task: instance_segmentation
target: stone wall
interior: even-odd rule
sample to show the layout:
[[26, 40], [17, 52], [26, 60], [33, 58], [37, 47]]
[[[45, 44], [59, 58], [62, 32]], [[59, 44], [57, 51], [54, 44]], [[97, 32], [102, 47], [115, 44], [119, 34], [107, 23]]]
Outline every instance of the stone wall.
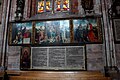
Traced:
[[[2, 27], [0, 23], [0, 58], [1, 58], [1, 54], [2, 46], [2, 28], [1, 27]], [[0, 61], [1, 63], [1, 60]]]
[[[0, 58], [1, 58], [1, 54], [2, 46], [2, 23], [1, 25], [2, 17], [2, 2], [1, 0], [0, 11]], [[1, 59], [0, 60], [1, 63]]]
[[[87, 64], [87, 70], [103, 70], [103, 69], [105, 65], [105, 60], [104, 62], [105, 59], [104, 54], [104, 50], [102, 49], [104, 49], [102, 44], [87, 44], [86, 46], [86, 50]], [[9, 46], [8, 49], [7, 58], [8, 64], [7, 62], [8, 68], [8, 70], [19, 70], [20, 68], [20, 58], [21, 48], [16, 46]]]
[[[87, 69], [90, 70], [102, 70], [103, 66], [104, 68], [104, 62], [105, 64], [104, 59], [104, 57], [103, 53], [104, 55], [103, 49], [104, 49], [102, 44], [88, 44], [90, 45], [86, 45], [86, 49], [87, 61]], [[20, 47], [13, 46], [12, 48], [12, 46], [8, 46], [8, 53], [7, 51], [8, 55], [7, 54], [8, 58], [8, 68], [9, 70], [14, 69], [19, 69], [20, 61], [20, 57], [19, 59], [20, 55]], [[14, 20], [14, 14], [16, 7], [16, 3], [15, 1], [17, 0], [12, 0], [12, 3], [10, 17], [10, 21]], [[97, 14], [101, 14], [101, 8], [100, 1], [96, 0], [94, 0], [95, 6], [97, 7], [94, 7], [95, 13]], [[79, 12], [78, 10], [79, 14], [84, 15], [83, 11], [82, 13], [82, 8], [81, 4], [77, 4], [80, 6], [78, 6]], [[26, 17], [27, 15], [27, 11], [26, 12], [25, 10], [28, 10], [27, 9], [27, 4], [24, 10], [24, 19], [25, 18], [28, 18]], [[81, 0], [78, 0], [79, 3], [81, 3]], [[27, 3], [28, 0], [26, 0]]]
[[12, 0], [11, 3], [12, 4], [11, 7], [9, 20], [10, 21], [14, 20], [16, 8], [16, 0]]
[[[103, 44], [87, 44], [86, 47], [87, 65], [87, 70], [102, 70], [104, 68], [105, 64], [105, 49], [104, 47], [105, 43], [101, 43]], [[20, 55], [21, 51], [19, 46], [8, 46], [7, 49], [8, 49], [7, 52], [7, 62], [8, 70], [19, 70], [20, 64]], [[101, 11], [101, 6], [105, 4], [103, 2], [102, 5], [101, 5], [99, 0], [94, 0], [95, 5], [94, 9], [96, 14], [102, 14]], [[14, 20], [14, 13], [16, 9], [16, 0], [12, 0], [12, 4], [10, 14], [10, 21]], [[119, 51], [120, 45], [116, 45], [116, 53], [117, 63], [120, 68], [120, 58], [119, 54], [120, 50]], [[81, 4], [80, 3], [78, 7], [79, 11], [79, 15], [80, 13], [81, 15], [85, 13], [82, 12]], [[27, 11], [25, 11], [24, 16], [24, 18], [27, 18], [28, 15], [26, 13], [27, 13]], [[81, 2], [81, 0], [79, 0], [77, 1]], [[28, 0], [26, 0], [27, 3]], [[24, 9], [27, 10], [27, 8]], [[104, 25], [103, 28], [104, 30]]]
[[7, 66], [8, 66], [8, 70], [19, 70], [20, 68], [20, 51], [21, 51], [20, 47], [14, 46], [8, 46], [7, 57], [7, 63], [8, 61]]
[[120, 44], [116, 44], [115, 47], [116, 58], [116, 62], [117, 66], [119, 69], [120, 71]]
[[1, 24], [2, 14], [2, 5], [0, 5], [0, 22]]
[[103, 60], [105, 60], [104, 53], [104, 49], [102, 44], [89, 44], [85, 46], [87, 47], [86, 48], [87, 62], [87, 69], [90, 70], [102, 70], [105, 65], [105, 61]]

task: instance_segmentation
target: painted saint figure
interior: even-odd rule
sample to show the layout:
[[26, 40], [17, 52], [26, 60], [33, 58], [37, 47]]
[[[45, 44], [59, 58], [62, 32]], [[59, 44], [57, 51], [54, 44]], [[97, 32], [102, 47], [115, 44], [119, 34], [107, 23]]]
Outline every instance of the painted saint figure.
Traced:
[[44, 12], [44, 0], [40, 0], [38, 3], [38, 11], [39, 13]]
[[50, 4], [50, 0], [46, 0], [46, 12], [49, 12], [51, 7], [50, 6], [51, 2]]
[[30, 54], [28, 50], [26, 49], [24, 49], [22, 54], [21, 61], [21, 67], [24, 68], [30, 68]]
[[65, 11], [69, 10], [69, 0], [63, 0], [63, 10]]
[[93, 27], [91, 23], [87, 23], [89, 24], [87, 25], [89, 29], [88, 30], [88, 37], [90, 42], [96, 42], [97, 41], [97, 37], [96, 37], [94, 32], [93, 31]]
[[56, 11], [61, 11], [61, 0], [56, 0]]
[[40, 26], [38, 36], [39, 34], [39, 43], [43, 42], [45, 36], [44, 33], [44, 26]]
[[83, 42], [84, 41], [83, 38], [83, 29], [81, 24], [76, 28], [75, 33], [75, 40], [79, 42]]

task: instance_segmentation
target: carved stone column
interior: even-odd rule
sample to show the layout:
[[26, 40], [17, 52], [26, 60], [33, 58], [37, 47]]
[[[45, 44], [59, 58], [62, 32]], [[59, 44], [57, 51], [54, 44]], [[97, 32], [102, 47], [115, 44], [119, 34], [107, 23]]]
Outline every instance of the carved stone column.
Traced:
[[1, 63], [2, 61], [1, 66], [4, 66], [5, 68], [6, 56], [7, 42], [7, 37], [8, 33], [7, 35], [8, 31], [7, 33], [8, 27], [9, 15], [11, 3], [11, 0], [4, 0], [3, 9], [2, 22], [1, 21], [2, 25], [2, 34], [3, 32], [2, 41], [2, 45], [1, 54], [2, 56]]
[[113, 35], [112, 22], [110, 18], [109, 19], [108, 9], [109, 9], [111, 4], [112, 4], [111, 0], [106, 0], [108, 1], [104, 0], [101, 0], [102, 6], [103, 18], [103, 22], [104, 26], [103, 24], [104, 28], [104, 41], [105, 47], [106, 61], [106, 66], [116, 66], [116, 63], [115, 50], [114, 40], [113, 37], [114, 39]]

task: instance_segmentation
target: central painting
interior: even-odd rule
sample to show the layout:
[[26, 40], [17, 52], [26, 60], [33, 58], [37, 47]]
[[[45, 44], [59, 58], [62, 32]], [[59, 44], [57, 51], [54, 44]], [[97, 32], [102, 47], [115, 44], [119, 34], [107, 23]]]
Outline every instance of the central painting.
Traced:
[[70, 27], [69, 20], [59, 20], [57, 21], [52, 21], [38, 22], [35, 23], [35, 28], [34, 26], [35, 30], [34, 28], [35, 32], [34, 36], [35, 34], [34, 39], [35, 37], [34, 41], [35, 39], [34, 43], [37, 44], [55, 44], [66, 43], [70, 43]]

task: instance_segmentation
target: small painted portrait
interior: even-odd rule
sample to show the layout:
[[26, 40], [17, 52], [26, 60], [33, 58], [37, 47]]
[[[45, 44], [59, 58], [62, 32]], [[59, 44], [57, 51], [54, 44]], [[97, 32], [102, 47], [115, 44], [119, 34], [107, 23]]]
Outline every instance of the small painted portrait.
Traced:
[[20, 65], [21, 69], [26, 69], [30, 68], [30, 62], [31, 64], [30, 59], [31, 55], [30, 51], [30, 47], [22, 47], [21, 58], [21, 64]]

